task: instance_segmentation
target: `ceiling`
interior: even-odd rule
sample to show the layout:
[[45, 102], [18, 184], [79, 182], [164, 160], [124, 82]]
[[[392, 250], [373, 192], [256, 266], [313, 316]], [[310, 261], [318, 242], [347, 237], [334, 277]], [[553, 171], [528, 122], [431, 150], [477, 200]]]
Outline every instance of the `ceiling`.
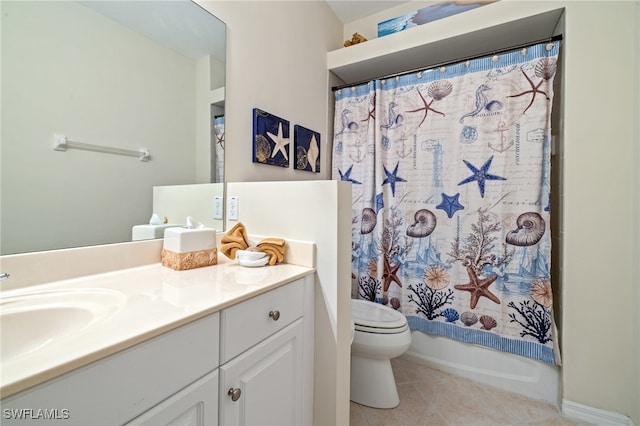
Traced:
[[346, 24], [396, 6], [400, 4], [406, 3], [410, 0], [335, 0], [326, 0], [328, 4], [343, 24]]
[[[214, 30], [215, 26], [200, 25], [209, 13], [202, 13], [201, 7], [193, 8], [190, 0], [128, 1], [88, 0], [79, 0], [82, 4], [149, 37], [160, 41], [190, 57], [197, 58], [208, 52], [225, 51], [217, 46], [203, 45], [204, 40], [216, 40], [224, 45], [224, 25], [221, 30]], [[326, 0], [330, 7], [343, 24], [346, 24], [407, 2], [412, 0]], [[169, 29], [164, 33], [173, 34], [172, 39], [167, 39], [157, 33], [156, 27]], [[210, 34], [193, 34], [196, 28], [201, 32], [203, 28], [210, 28]], [[185, 18], [177, 21], [176, 16], [181, 16]]]
[[[206, 25], [208, 19], [217, 20], [200, 7], [193, 7], [194, 3], [189, 0], [126, 1], [94, 0], [80, 0], [80, 3], [116, 21], [189, 57], [196, 59], [206, 54], [210, 54], [219, 60], [224, 61], [225, 27], [221, 22], [215, 25]], [[412, 0], [325, 0], [343, 24], [347, 24], [354, 21], [407, 2]], [[221, 58], [216, 52], [223, 52]], [[168, 38], [163, 35], [172, 34]]]
[[169, 1], [165, 0], [148, 1], [79, 0], [80, 3], [124, 26], [133, 30], [165, 46], [193, 59], [198, 59], [206, 55], [210, 55], [221, 62], [225, 62], [226, 32], [225, 24], [196, 3], [188, 0]]

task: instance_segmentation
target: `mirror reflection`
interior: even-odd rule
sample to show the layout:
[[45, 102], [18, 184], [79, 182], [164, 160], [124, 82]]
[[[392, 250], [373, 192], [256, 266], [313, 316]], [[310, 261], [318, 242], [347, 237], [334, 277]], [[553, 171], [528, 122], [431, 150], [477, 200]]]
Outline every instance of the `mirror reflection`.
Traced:
[[[221, 196], [224, 176], [225, 24], [192, 1], [80, 1], [32, 2], [2, 0], [0, 4], [2, 19], [2, 56], [1, 203], [0, 254], [7, 254], [130, 241], [133, 225], [148, 224], [153, 212], [171, 223], [185, 224], [186, 217], [170, 217], [177, 212], [153, 211], [153, 187], [216, 183]], [[65, 150], [54, 150], [54, 135], [64, 135], [68, 141], [124, 150], [148, 149], [151, 158], [146, 162], [133, 157], [70, 147]], [[212, 207], [205, 206], [200, 221], [221, 231], [223, 220], [214, 220]]]

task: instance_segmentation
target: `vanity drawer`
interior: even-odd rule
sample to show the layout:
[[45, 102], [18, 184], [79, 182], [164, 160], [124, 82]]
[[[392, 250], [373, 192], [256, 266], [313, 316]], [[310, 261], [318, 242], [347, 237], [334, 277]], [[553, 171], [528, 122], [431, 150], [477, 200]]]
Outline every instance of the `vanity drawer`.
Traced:
[[222, 311], [220, 319], [220, 364], [224, 363], [261, 341], [280, 330], [303, 315], [303, 281], [299, 280], [243, 302]]

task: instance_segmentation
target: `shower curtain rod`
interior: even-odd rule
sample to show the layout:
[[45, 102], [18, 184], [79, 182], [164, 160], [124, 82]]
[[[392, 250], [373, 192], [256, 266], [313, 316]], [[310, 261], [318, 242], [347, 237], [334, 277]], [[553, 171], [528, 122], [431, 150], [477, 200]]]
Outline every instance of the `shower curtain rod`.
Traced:
[[432, 65], [391, 74], [343, 85], [331, 87], [333, 92], [346, 88], [353, 87], [367, 83], [372, 80], [387, 79], [427, 70], [459, 63], [477, 59], [492, 55], [497, 55], [536, 45], [537, 44], [545, 42], [553, 42], [563, 40], [563, 35], [559, 34], [554, 36], [539, 40], [525, 43], [494, 51], [486, 52], [482, 54], [466, 57], [459, 59], [444, 62]]

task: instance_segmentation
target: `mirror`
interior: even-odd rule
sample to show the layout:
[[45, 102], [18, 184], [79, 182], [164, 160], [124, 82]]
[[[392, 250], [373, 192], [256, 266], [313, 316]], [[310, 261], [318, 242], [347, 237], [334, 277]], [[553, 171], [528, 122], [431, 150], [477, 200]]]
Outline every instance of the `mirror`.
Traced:
[[[222, 196], [224, 171], [223, 140], [226, 25], [191, 0], [127, 1], [76, 1], [32, 2], [3, 0], [0, 4], [2, 56], [1, 202], [0, 255], [130, 241], [133, 225], [148, 224], [153, 212], [173, 223], [184, 224], [186, 217], [171, 217], [165, 212], [152, 210], [154, 187], [218, 183]], [[134, 152], [128, 156], [77, 147], [76, 142]], [[196, 219], [221, 231], [223, 220], [214, 221], [212, 200], [210, 214]], [[150, 161], [141, 161], [135, 153], [141, 148], [148, 149]], [[54, 136], [67, 143], [66, 150], [54, 150]]]

